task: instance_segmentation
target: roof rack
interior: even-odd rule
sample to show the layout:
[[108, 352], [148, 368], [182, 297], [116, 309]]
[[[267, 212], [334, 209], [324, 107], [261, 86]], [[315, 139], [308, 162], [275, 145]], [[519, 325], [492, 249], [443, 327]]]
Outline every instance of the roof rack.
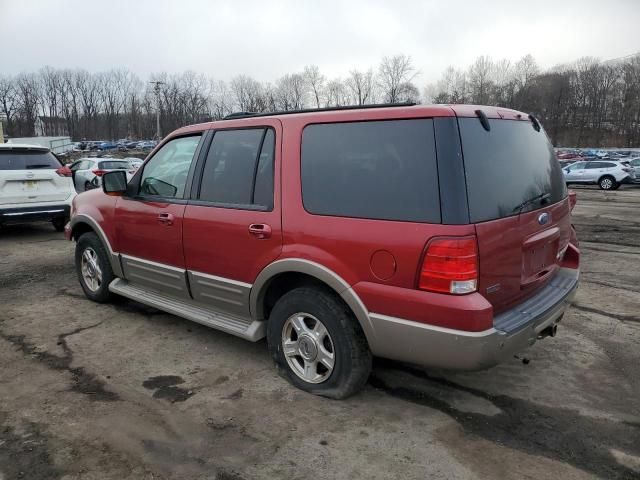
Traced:
[[242, 118], [260, 117], [280, 115], [318, 112], [331, 111], [352, 110], [376, 108], [403, 107], [413, 106], [417, 104], [414, 102], [402, 102], [400, 103], [385, 103], [379, 104], [357, 105], [334, 107], [313, 108], [282, 111], [262, 112], [234, 112], [224, 117], [223, 120], [228, 120]]

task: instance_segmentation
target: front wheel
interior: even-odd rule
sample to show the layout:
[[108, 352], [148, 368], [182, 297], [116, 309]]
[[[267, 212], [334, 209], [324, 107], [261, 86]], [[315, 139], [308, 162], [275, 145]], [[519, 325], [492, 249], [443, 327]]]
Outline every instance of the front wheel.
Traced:
[[611, 190], [616, 188], [617, 183], [613, 177], [609, 176], [603, 176], [599, 181], [599, 185], [600, 189], [605, 190]]
[[108, 287], [114, 277], [106, 250], [97, 235], [93, 232], [87, 232], [80, 236], [76, 244], [75, 257], [76, 270], [79, 281], [86, 296], [91, 300], [101, 303], [107, 302], [112, 298], [112, 294], [109, 290]]
[[336, 294], [328, 290], [309, 287], [300, 287], [285, 294], [276, 304], [269, 317], [267, 336], [270, 352], [280, 373], [295, 386], [307, 392], [335, 399], [345, 398], [359, 391], [366, 383], [371, 369], [372, 357], [362, 330], [353, 314]]

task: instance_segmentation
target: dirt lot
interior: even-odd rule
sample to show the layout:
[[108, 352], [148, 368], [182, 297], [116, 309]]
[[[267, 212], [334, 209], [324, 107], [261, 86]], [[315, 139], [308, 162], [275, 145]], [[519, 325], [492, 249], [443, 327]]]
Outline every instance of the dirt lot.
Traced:
[[640, 188], [607, 193], [579, 188], [574, 220], [582, 243], [582, 285], [555, 338], [540, 342], [526, 353], [528, 364], [516, 359], [489, 371], [472, 374], [445, 374], [378, 360], [366, 390], [341, 403], [311, 396], [293, 388], [275, 374], [264, 342], [254, 344], [124, 300], [112, 305], [95, 305], [84, 298], [75, 276], [72, 259], [73, 246], [47, 225], [4, 228], [0, 233], [0, 479], [251, 479], [256, 478], [397, 479], [525, 479], [640, 478]]

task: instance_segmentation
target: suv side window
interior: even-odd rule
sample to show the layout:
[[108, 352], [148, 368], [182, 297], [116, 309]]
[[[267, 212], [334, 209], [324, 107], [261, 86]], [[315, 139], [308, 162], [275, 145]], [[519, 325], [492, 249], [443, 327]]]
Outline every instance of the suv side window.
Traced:
[[570, 165], [568, 168], [569, 171], [581, 170], [585, 168], [585, 162], [577, 162], [577, 163]]
[[602, 165], [603, 165], [602, 162], [593, 161], [586, 163], [585, 169], [596, 169], [603, 168]]
[[273, 174], [275, 135], [273, 129], [257, 128], [248, 129], [220, 130], [215, 132], [204, 166], [198, 200], [226, 206], [248, 207], [257, 206], [264, 210], [271, 210], [273, 206]]
[[301, 162], [301, 175], [303, 202], [305, 209], [311, 214], [347, 217], [433, 223], [441, 223], [438, 176], [436, 160], [433, 119], [409, 119], [339, 123], [313, 124], [305, 127], [302, 137]]
[[202, 135], [185, 136], [171, 140], [162, 146], [156, 153], [145, 165], [141, 176], [139, 194], [145, 196], [156, 196], [179, 199], [183, 199], [188, 174], [196, 149]]

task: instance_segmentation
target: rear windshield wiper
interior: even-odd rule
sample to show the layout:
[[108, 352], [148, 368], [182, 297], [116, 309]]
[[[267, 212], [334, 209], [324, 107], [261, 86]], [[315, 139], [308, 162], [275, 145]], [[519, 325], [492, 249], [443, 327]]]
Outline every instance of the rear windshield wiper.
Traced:
[[50, 169], [54, 168], [49, 164], [35, 164], [33, 165], [27, 165], [26, 168], [27, 170], [34, 169], [46, 168]]
[[543, 193], [524, 201], [513, 209], [513, 212], [517, 212], [520, 213], [524, 207], [532, 203], [539, 202], [542, 204], [546, 203], [547, 200], [551, 197], [550, 193]]

